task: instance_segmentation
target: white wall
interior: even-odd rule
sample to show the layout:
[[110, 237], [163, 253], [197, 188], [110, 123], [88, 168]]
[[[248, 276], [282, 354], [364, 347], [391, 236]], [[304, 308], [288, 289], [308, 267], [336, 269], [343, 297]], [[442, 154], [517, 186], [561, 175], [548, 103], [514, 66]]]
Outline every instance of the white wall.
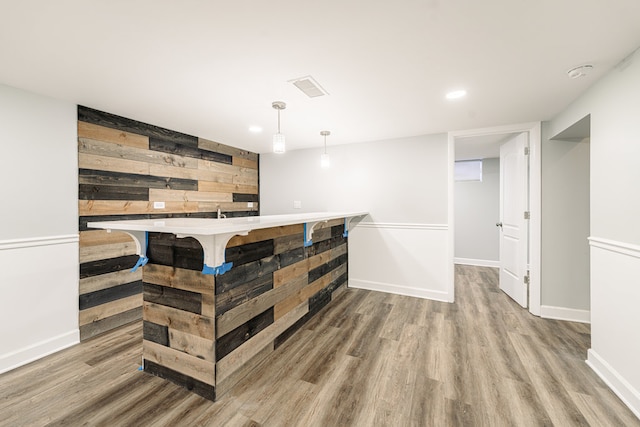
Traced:
[[562, 113], [549, 123], [548, 134], [554, 135], [591, 113], [591, 152], [590, 158], [591, 186], [590, 194], [591, 246], [591, 347], [587, 361], [634, 411], [640, 418], [640, 341], [639, 336], [640, 316], [640, 228], [638, 221], [640, 217], [640, 161], [640, 50], [625, 60]]
[[548, 139], [554, 135], [546, 135], [547, 124], [543, 125], [542, 158], [542, 230], [541, 279], [542, 283], [541, 304], [541, 316], [585, 322], [589, 321], [590, 300], [589, 227], [590, 218], [589, 187], [589, 161], [590, 144], [588, 139], [579, 142], [552, 140]]
[[0, 214], [0, 334], [0, 373], [73, 344], [79, 342], [78, 318], [77, 131], [77, 110], [74, 104], [51, 99], [6, 86], [0, 85], [0, 142], [4, 161], [0, 171], [0, 199], [2, 203]]
[[[326, 170], [319, 167], [321, 148], [288, 152], [283, 155], [265, 154], [260, 158], [261, 215], [311, 211], [367, 211], [371, 214], [350, 233], [349, 286], [358, 287], [448, 301], [447, 276], [447, 221], [448, 151], [446, 135], [441, 134], [357, 144], [329, 146], [328, 151], [331, 156], [332, 167]], [[302, 210], [293, 209], [294, 199], [302, 202]]]
[[455, 183], [455, 211], [454, 215], [455, 231], [455, 241], [454, 257], [455, 263], [495, 267], [499, 266], [499, 230], [495, 225], [500, 219], [499, 205], [500, 201], [500, 162], [499, 158], [482, 159], [482, 181], [461, 181]]

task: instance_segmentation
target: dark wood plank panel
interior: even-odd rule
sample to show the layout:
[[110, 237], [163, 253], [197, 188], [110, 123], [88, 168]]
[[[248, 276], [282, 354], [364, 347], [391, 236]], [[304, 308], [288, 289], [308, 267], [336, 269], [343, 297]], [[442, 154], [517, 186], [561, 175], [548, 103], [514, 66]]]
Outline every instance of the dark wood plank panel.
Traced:
[[326, 288], [313, 295], [309, 300], [309, 311], [308, 315], [313, 316], [319, 312], [323, 308], [331, 301], [331, 292]]
[[233, 202], [259, 202], [259, 195], [257, 194], [249, 194], [237, 193], [233, 193]]
[[129, 173], [124, 173], [85, 169], [79, 169], [79, 184], [89, 184], [109, 186], [140, 187], [150, 189], [167, 189], [191, 191], [198, 191], [198, 181], [190, 179], [166, 177], [162, 177]]
[[186, 311], [197, 314], [202, 314], [202, 294], [194, 292], [162, 286], [146, 283], [144, 283], [144, 297], [145, 301]]
[[232, 156], [230, 156], [215, 152], [206, 150], [202, 150], [191, 145], [186, 145], [163, 139], [160, 138], [150, 137], [149, 142], [149, 146], [150, 150], [162, 152], [182, 156], [205, 160], [230, 165], [232, 164]]
[[130, 256], [125, 256], [94, 261], [80, 264], [80, 279], [84, 278], [123, 270], [130, 269], [137, 263], [139, 256], [137, 255], [128, 255]]
[[160, 325], [149, 321], [143, 321], [143, 339], [154, 342], [161, 345], [169, 346], [169, 333], [168, 326], [164, 325]]
[[211, 401], [215, 401], [216, 396], [215, 387], [183, 374], [148, 360], [144, 360], [144, 371], [148, 373], [170, 381], [178, 385]]
[[304, 260], [305, 254], [303, 246], [295, 249], [284, 252], [277, 255], [280, 261], [280, 267], [283, 268], [301, 261]]
[[333, 259], [326, 263], [321, 265], [320, 266], [309, 271], [309, 284], [315, 281], [326, 274], [337, 268], [341, 265], [347, 263], [348, 257], [346, 253], [342, 255]]
[[79, 184], [79, 190], [78, 195], [80, 200], [132, 200], [149, 201], [149, 189], [138, 187], [116, 186], [89, 184]]
[[274, 322], [273, 312], [273, 308], [270, 308], [232, 331], [220, 337], [216, 341], [216, 361], [219, 361], [241, 345], [248, 341], [254, 336]]
[[83, 310], [133, 295], [138, 294], [142, 292], [142, 281], [136, 281], [93, 292], [82, 294], [79, 297], [79, 310]]
[[151, 137], [155, 137], [189, 146], [198, 147], [198, 138], [193, 136], [137, 121], [87, 107], [78, 105], [78, 120], [111, 128], [123, 130], [135, 134], [143, 135]]
[[225, 251], [225, 258], [226, 262], [233, 262], [234, 268], [244, 264], [259, 260], [266, 257], [274, 255], [274, 243], [273, 239], [270, 239], [238, 246], [229, 247]]
[[149, 233], [149, 237], [147, 255], [149, 259], [149, 263], [170, 266], [192, 270], [202, 271], [204, 263], [204, 252], [198, 241], [193, 238], [186, 238], [180, 239], [173, 235], [161, 233]]

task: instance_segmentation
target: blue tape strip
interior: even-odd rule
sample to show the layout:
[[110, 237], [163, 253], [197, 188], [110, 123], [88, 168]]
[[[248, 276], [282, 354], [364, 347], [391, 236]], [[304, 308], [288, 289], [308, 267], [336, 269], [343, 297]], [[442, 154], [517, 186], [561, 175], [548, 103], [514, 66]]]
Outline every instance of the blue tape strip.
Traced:
[[140, 371], [143, 371], [144, 370], [143, 366], [138, 366], [140, 367], [136, 370]]
[[147, 263], [149, 259], [145, 256], [140, 256], [140, 257], [135, 265], [132, 269], [131, 272], [135, 272], [139, 267], [142, 267], [147, 264]]
[[347, 238], [348, 236], [348, 222], [346, 217], [345, 216], [344, 224], [344, 228], [343, 237]]
[[135, 272], [137, 269], [146, 265], [149, 260], [147, 256], [146, 251], [148, 247], [148, 231], [145, 231], [145, 252], [144, 254], [140, 254], [140, 258], [132, 269], [131, 272]]
[[204, 274], [213, 275], [221, 275], [228, 271], [232, 268], [233, 264], [233, 262], [227, 262], [229, 263], [224, 263], [219, 266], [213, 267], [207, 266], [209, 265], [204, 264], [203, 267], [202, 273]]
[[304, 237], [304, 241], [303, 246], [306, 247], [311, 247], [313, 243], [311, 238], [311, 240], [307, 240], [307, 223], [304, 223], [303, 225]]

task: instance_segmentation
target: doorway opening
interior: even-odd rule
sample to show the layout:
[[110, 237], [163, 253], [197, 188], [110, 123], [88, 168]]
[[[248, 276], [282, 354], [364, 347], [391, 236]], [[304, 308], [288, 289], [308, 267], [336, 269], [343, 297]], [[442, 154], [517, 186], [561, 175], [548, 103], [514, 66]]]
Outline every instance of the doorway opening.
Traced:
[[[449, 247], [450, 262], [449, 291], [453, 302], [455, 292], [453, 280], [454, 262], [499, 267], [506, 273], [504, 282], [507, 287], [504, 291], [535, 315], [540, 315], [540, 151], [541, 139], [540, 122], [449, 133]], [[486, 185], [476, 185], [495, 198], [496, 190], [501, 195], [506, 188], [514, 196], [522, 199], [517, 207], [509, 211], [509, 233], [504, 233], [504, 208], [499, 203], [490, 208], [487, 200], [481, 215], [480, 206], [467, 206], [467, 215], [456, 215], [457, 204], [456, 189], [462, 192], [463, 186], [455, 182], [455, 162], [472, 159], [481, 159], [484, 170], [488, 172]], [[504, 180], [501, 184], [499, 176], [505, 175], [505, 165], [513, 174], [513, 167], [521, 160], [511, 161], [500, 161], [500, 148], [512, 140], [523, 150], [527, 145], [528, 164], [520, 164], [519, 174], [524, 174], [517, 187], [513, 187], [513, 180], [509, 179], [506, 186]], [[480, 234], [484, 234], [487, 244], [483, 255], [469, 256], [473, 248], [470, 242], [480, 243]], [[475, 229], [472, 236], [465, 236], [465, 228], [482, 215], [482, 230]], [[506, 252], [512, 257], [496, 256], [496, 247], [511, 245]], [[505, 260], [511, 263], [505, 269]], [[460, 226], [462, 233], [455, 233]], [[475, 203], [482, 203], [476, 198]], [[466, 246], [459, 248], [462, 243]]]

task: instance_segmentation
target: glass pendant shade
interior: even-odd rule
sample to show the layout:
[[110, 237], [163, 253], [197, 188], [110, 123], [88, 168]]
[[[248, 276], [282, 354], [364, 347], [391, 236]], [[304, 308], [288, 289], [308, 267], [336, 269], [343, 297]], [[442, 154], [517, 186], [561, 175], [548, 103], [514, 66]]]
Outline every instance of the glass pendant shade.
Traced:
[[325, 153], [321, 155], [320, 163], [322, 168], [329, 168], [331, 165], [330, 158], [329, 154]]
[[273, 135], [273, 152], [276, 153], [284, 153], [285, 151], [285, 138], [284, 134], [280, 133], [277, 133]]

